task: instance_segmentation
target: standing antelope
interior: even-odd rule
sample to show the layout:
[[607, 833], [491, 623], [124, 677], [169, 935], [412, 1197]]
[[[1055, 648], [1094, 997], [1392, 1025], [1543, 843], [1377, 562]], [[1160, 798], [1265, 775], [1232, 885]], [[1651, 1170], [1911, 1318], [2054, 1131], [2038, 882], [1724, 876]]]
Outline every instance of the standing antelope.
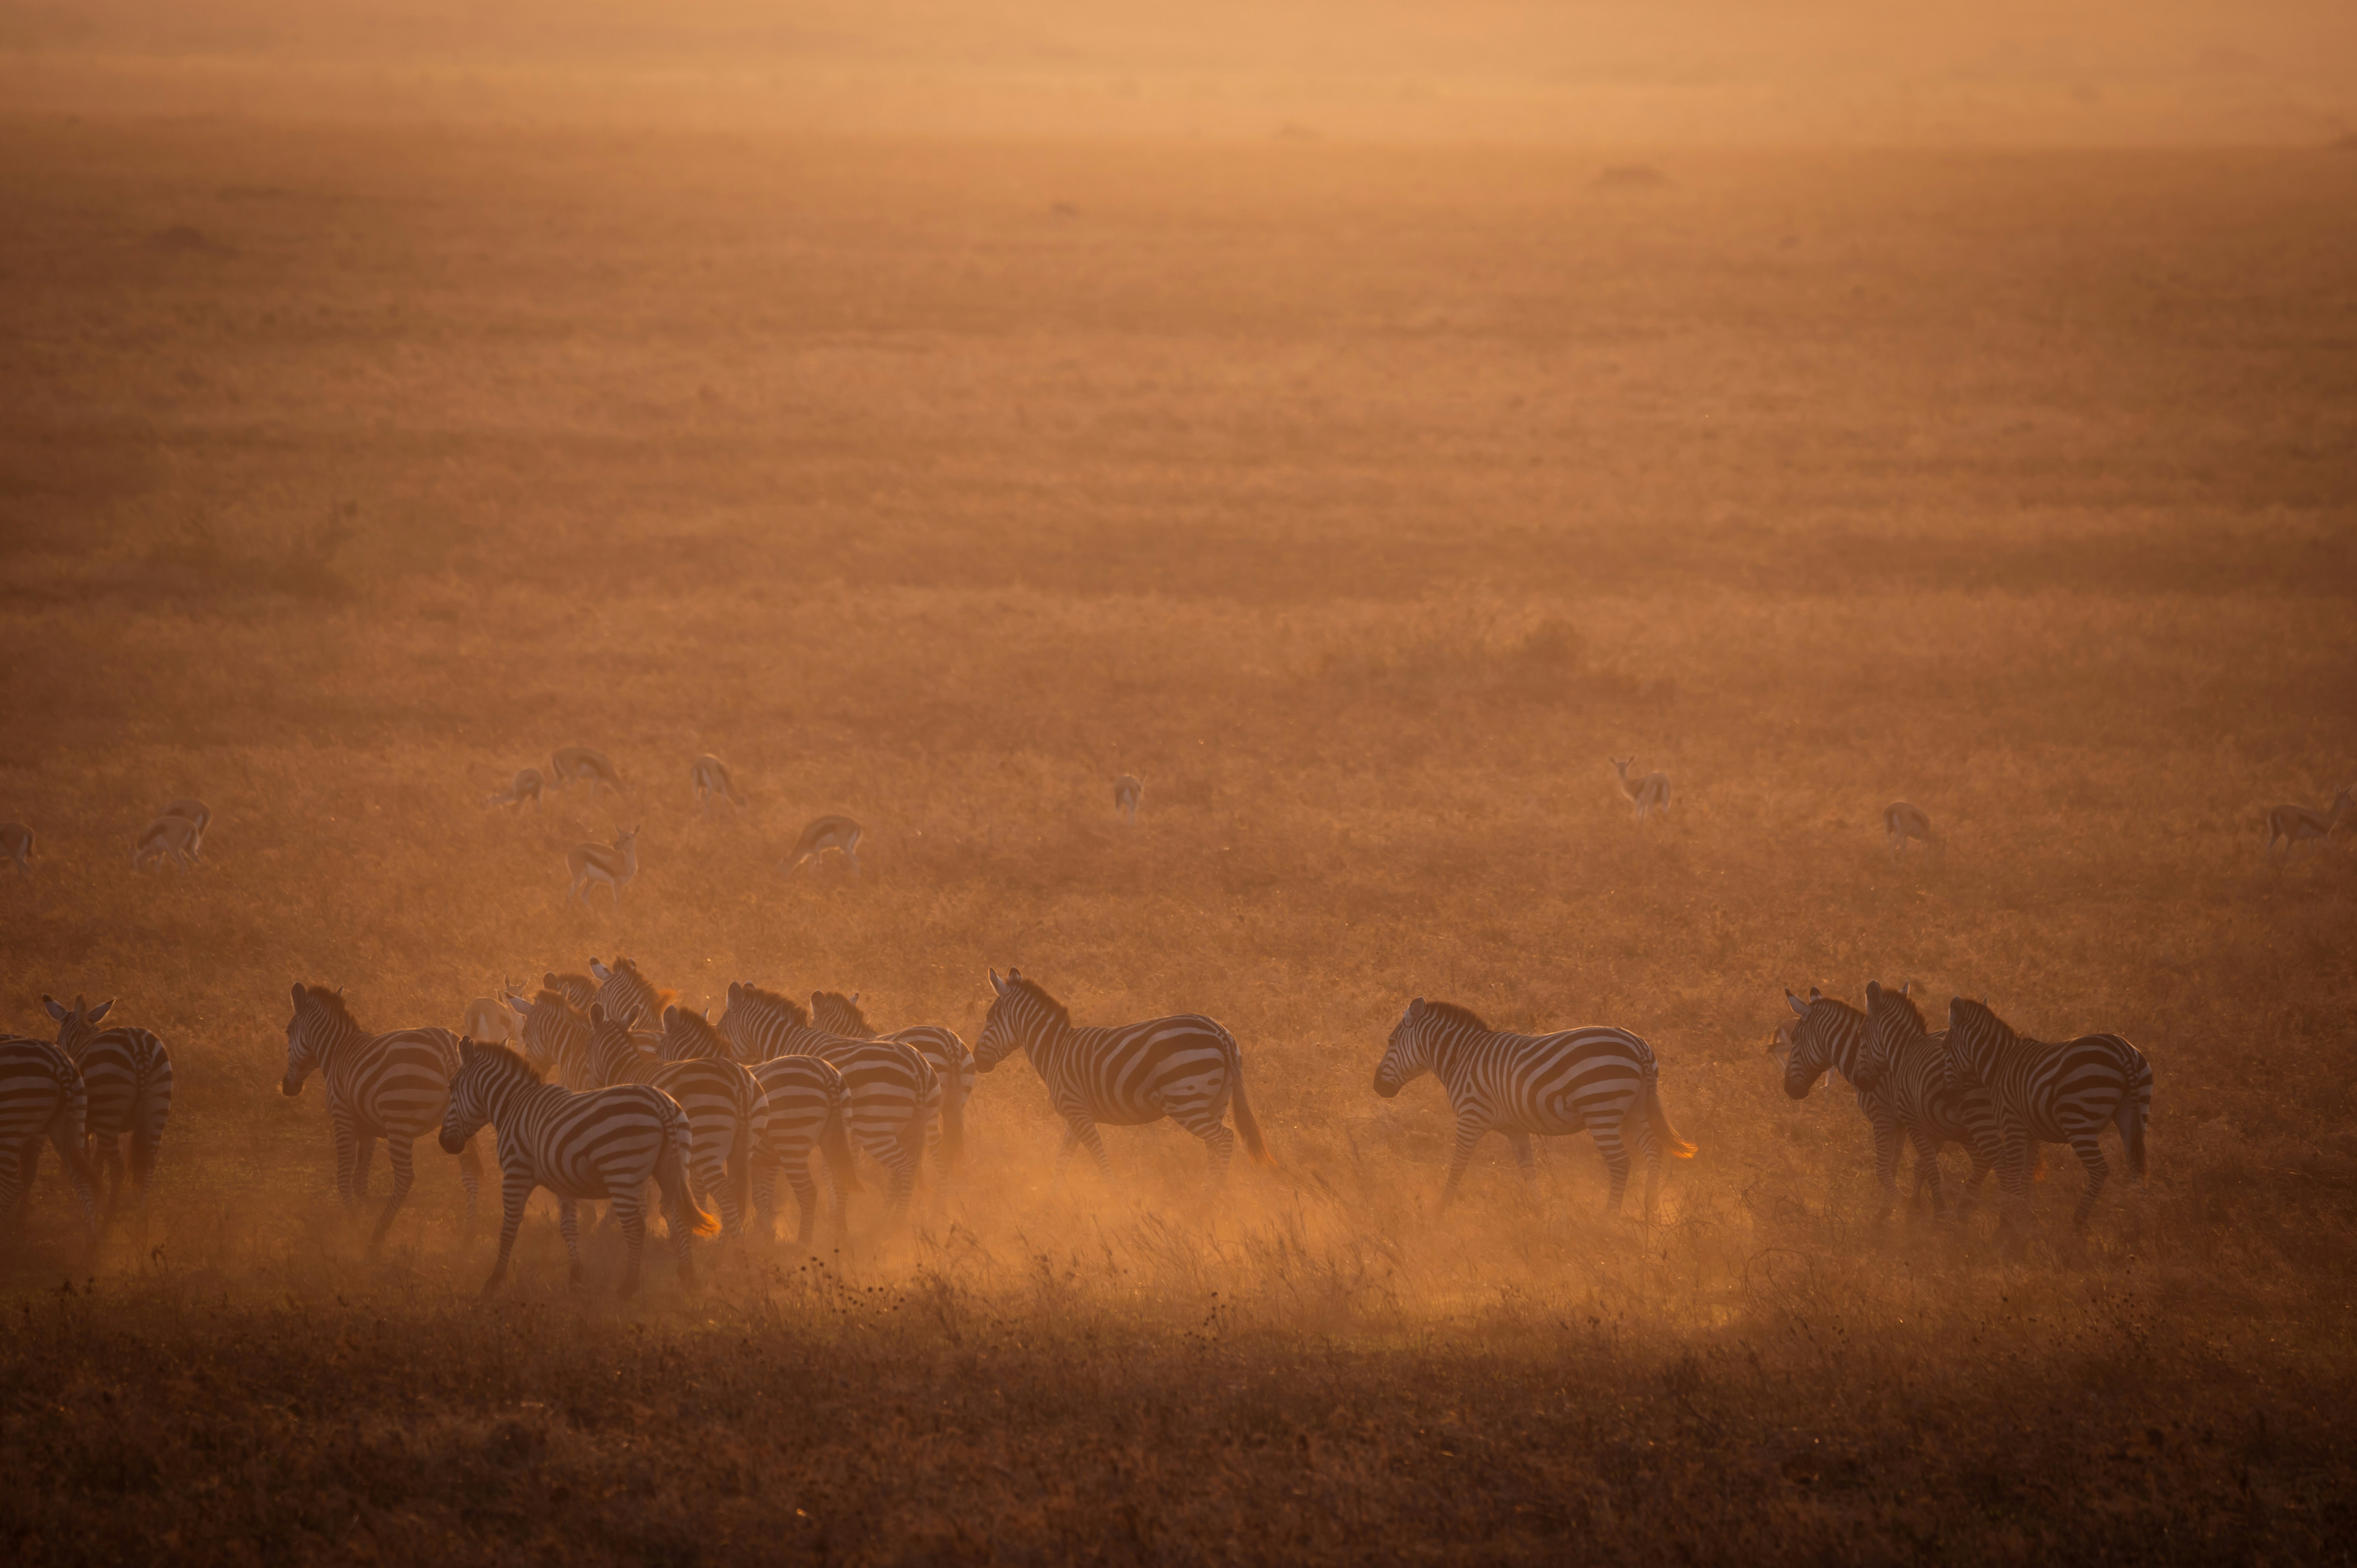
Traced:
[[486, 796], [485, 806], [504, 805], [518, 808], [528, 798], [538, 811], [541, 807], [543, 799], [544, 777], [537, 768], [526, 768], [516, 771], [506, 791], [494, 791]]
[[1667, 811], [1671, 797], [1670, 782], [1665, 772], [1656, 771], [1631, 781], [1627, 771], [1636, 758], [1632, 756], [1627, 758], [1609, 758], [1616, 771], [1622, 792], [1633, 804], [1636, 820], [1642, 822], [1655, 811]]
[[1135, 775], [1125, 774], [1114, 784], [1114, 800], [1117, 813], [1134, 823], [1142, 800], [1143, 783]]
[[841, 851], [856, 876], [860, 869], [856, 849], [864, 831], [860, 823], [845, 815], [831, 814], [813, 819], [803, 830], [791, 853], [778, 865], [780, 874], [789, 874], [799, 868], [805, 860], [814, 861], [829, 850]]
[[691, 779], [699, 812], [706, 811], [714, 798], [724, 800], [740, 813], [745, 804], [744, 799], [735, 787], [727, 768], [716, 757], [707, 754], [697, 757], [692, 767]]
[[2343, 787], [2337, 794], [2328, 813], [2288, 803], [2271, 809], [2267, 818], [2269, 831], [2268, 852], [2271, 855], [2278, 840], [2284, 841], [2284, 856], [2287, 863], [2293, 845], [2307, 839], [2329, 844], [2330, 836], [2352, 804], [2352, 787]]
[[[468, 1003], [462, 1016], [461, 1036], [480, 1043], [504, 1043], [513, 1037], [515, 1016], [501, 1000], [491, 998], [478, 998]], [[520, 990], [521, 983], [504, 979], [499, 993], [500, 999], [514, 996]]]
[[558, 749], [553, 757], [552, 777], [559, 788], [569, 789], [575, 781], [586, 781], [591, 785], [593, 798], [600, 788], [610, 789], [619, 797], [624, 794], [619, 774], [611, 761], [601, 752], [584, 746], [569, 746]]
[[639, 830], [635, 826], [621, 832], [608, 845], [587, 843], [577, 845], [567, 853], [567, 865], [573, 878], [567, 898], [577, 898], [586, 909], [587, 886], [600, 883], [608, 886], [614, 904], [618, 908], [619, 888], [632, 881], [638, 869], [637, 837]]
[[1942, 842], [1933, 832], [1929, 816], [1922, 810], [1904, 801], [1894, 801], [1884, 809], [1882, 818], [1893, 859], [1897, 860], [1910, 838], [1920, 841], [1927, 853], [1944, 849]]
[[14, 863], [19, 874], [29, 875], [31, 858], [35, 843], [35, 835], [29, 827], [20, 822], [0, 823], [0, 855]]
[[142, 831], [135, 843], [132, 863], [135, 871], [150, 861], [173, 860], [186, 869], [194, 869], [201, 854], [202, 829], [187, 818], [166, 814], [154, 820]]

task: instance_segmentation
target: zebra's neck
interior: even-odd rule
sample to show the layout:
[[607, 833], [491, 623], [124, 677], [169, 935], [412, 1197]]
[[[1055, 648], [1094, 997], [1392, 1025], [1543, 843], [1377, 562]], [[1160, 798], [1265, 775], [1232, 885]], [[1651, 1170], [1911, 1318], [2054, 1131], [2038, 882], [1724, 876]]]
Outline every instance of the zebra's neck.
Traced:
[[1470, 1024], [1451, 1023], [1427, 1026], [1423, 1040], [1426, 1063], [1453, 1096], [1468, 1082], [1482, 1047], [1505, 1037], [1502, 1032], [1483, 1030]]
[[356, 1043], [368, 1038], [367, 1032], [350, 1017], [322, 1011], [314, 1015], [310, 1027], [315, 1057], [319, 1071], [324, 1075], [330, 1075], [348, 1058]]
[[485, 1094], [486, 1120], [497, 1130], [511, 1130], [522, 1126], [536, 1108], [569, 1098], [569, 1092], [560, 1085], [543, 1083], [520, 1075], [495, 1082]]

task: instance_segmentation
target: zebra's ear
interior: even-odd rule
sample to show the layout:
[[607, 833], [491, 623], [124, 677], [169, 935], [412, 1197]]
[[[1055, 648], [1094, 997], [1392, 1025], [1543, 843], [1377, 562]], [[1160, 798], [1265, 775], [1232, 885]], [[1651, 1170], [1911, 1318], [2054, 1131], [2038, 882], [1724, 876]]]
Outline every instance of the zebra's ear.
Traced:
[[1808, 1005], [1788, 989], [1784, 993], [1785, 998], [1792, 1012], [1797, 1015], [1805, 1016]]
[[1006, 989], [1006, 984], [999, 976], [994, 967], [988, 970], [990, 982], [996, 994], [1003, 995]]
[[554, 972], [548, 972], [544, 973], [544, 982], [545, 988], [552, 990], [558, 990], [558, 975]]
[[1822, 999], [1823, 994], [1818, 987], [1811, 986], [1808, 999], [1813, 1003]]
[[1865, 992], [1869, 1006], [1878, 1000], [1882, 993], [1878, 982], [1869, 979], [1865, 987]]
[[[63, 1022], [70, 1015], [48, 993], [43, 993], [43, 1004], [54, 1021]], [[297, 986], [296, 990], [299, 996], [301, 987]]]
[[626, 1030], [635, 1026], [640, 1015], [640, 1006], [633, 1005], [625, 1015], [620, 1017], [619, 1022]]
[[[111, 999], [88, 1011], [85, 1015], [85, 1021], [93, 1024], [100, 1022], [110, 1013], [114, 1002]], [[80, 1006], [81, 1000], [79, 996], [77, 1002]]]
[[1426, 1000], [1419, 996], [1412, 999], [1406, 1011], [1406, 1017], [1412, 1020], [1422, 1017], [1426, 1010]]
[[1903, 983], [1900, 993], [1903, 997], [1910, 998], [1914, 981], [1910, 979]]
[[849, 998], [849, 1004], [856, 1008], [858, 1004], [860, 996], [860, 993], [852, 993]]
[[1775, 1030], [1768, 1053], [1781, 1064], [1788, 1059], [1792, 1047], [1792, 1043], [1789, 1026], [1781, 1025]]
[[593, 1002], [589, 1009], [590, 1019], [594, 1026], [602, 1026], [606, 1021], [606, 1015], [601, 1004]]
[[592, 975], [602, 983], [611, 978], [612, 971], [594, 957], [587, 963]]
[[676, 1005], [666, 1005], [662, 1011], [662, 1021], [666, 1033], [672, 1028], [679, 1010]]
[[742, 993], [742, 983], [731, 981], [727, 989], [726, 995], [728, 1004], [732, 1006], [736, 1005]]
[[306, 997], [306, 987], [301, 982], [296, 982], [292, 987], [292, 996], [296, 1004], [299, 1005]]

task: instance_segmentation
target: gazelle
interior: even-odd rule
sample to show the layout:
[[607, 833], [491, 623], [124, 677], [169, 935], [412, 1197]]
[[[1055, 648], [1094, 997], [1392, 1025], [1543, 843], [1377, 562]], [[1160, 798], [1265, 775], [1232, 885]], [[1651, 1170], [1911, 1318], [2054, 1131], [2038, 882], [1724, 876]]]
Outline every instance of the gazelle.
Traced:
[[624, 794], [619, 775], [611, 761], [601, 752], [584, 746], [568, 746], [556, 751], [553, 757], [552, 777], [558, 787], [567, 789], [576, 781], [587, 781], [591, 785], [593, 798], [599, 788], [609, 788], [619, 796]]
[[727, 768], [716, 756], [706, 754], [698, 757], [692, 766], [691, 779], [699, 813], [707, 810], [712, 799], [716, 797], [724, 800], [741, 813], [745, 801], [734, 785]]
[[2352, 787], [2343, 787], [2337, 794], [2328, 813], [2292, 804], [2280, 805], [2271, 810], [2266, 822], [2269, 829], [2268, 852], [2271, 855], [2278, 840], [2284, 841], [2284, 855], [2287, 863], [2294, 844], [2307, 839], [2328, 844], [2331, 833], [2352, 805]]
[[1143, 783], [1135, 775], [1125, 774], [1114, 784], [1114, 799], [1117, 813], [1134, 823], [1142, 800]]
[[518, 808], [528, 798], [539, 811], [543, 801], [544, 776], [537, 768], [525, 768], [515, 772], [507, 790], [490, 792], [485, 799], [485, 806], [504, 805]]
[[860, 869], [856, 850], [864, 831], [860, 823], [845, 815], [832, 814], [814, 819], [805, 827], [790, 854], [779, 865], [780, 874], [791, 874], [806, 860], [814, 860], [830, 849], [842, 852], [856, 876]]
[[161, 814], [169, 817], [178, 817], [193, 823], [199, 844], [210, 825], [212, 814], [209, 806], [202, 800], [191, 798], [185, 798], [175, 800], [166, 807]]
[[1882, 815], [1892, 856], [1896, 861], [1910, 838], [1921, 842], [1927, 853], [1936, 849], [1943, 850], [1943, 843], [1933, 832], [1928, 813], [1902, 800], [1887, 805]]
[[1621, 790], [1633, 804], [1636, 820], [1641, 822], [1654, 811], [1667, 811], [1670, 801], [1670, 783], [1666, 773], [1657, 770], [1631, 781], [1627, 771], [1636, 758], [1632, 755], [1630, 758], [1610, 758], [1617, 774]]
[[26, 823], [13, 822], [0, 823], [0, 856], [13, 862], [20, 874], [28, 875], [35, 842], [34, 832]]
[[185, 868], [193, 870], [201, 853], [202, 831], [187, 818], [172, 815], [158, 816], [143, 830], [135, 844], [132, 863], [135, 871], [150, 861], [170, 857]]
[[[479, 998], [468, 1003], [463, 1015], [461, 1036], [478, 1043], [504, 1043], [513, 1038], [515, 1019], [507, 1004], [493, 998]], [[497, 996], [503, 998], [513, 997], [522, 988], [522, 983], [504, 979]]]
[[636, 843], [639, 829], [634, 826], [619, 833], [608, 845], [587, 843], [577, 845], [567, 853], [567, 865], [573, 879], [567, 897], [577, 898], [587, 908], [587, 888], [600, 882], [608, 886], [613, 902], [618, 906], [619, 888], [633, 880], [639, 865]]

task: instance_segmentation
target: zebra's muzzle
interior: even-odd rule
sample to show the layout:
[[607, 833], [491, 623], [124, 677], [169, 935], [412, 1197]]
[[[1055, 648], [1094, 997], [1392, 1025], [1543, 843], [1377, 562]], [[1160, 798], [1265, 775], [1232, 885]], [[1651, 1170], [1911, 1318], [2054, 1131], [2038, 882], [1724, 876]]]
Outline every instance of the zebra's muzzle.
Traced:
[[289, 1074], [282, 1079], [282, 1095], [290, 1098], [298, 1097], [301, 1091], [303, 1081], [301, 1078]]
[[438, 1141], [445, 1153], [453, 1155], [457, 1155], [464, 1152], [468, 1140], [464, 1137], [454, 1137], [448, 1130], [445, 1129], [440, 1135]]
[[1373, 1080], [1372, 1089], [1377, 1095], [1387, 1100], [1396, 1097], [1400, 1090], [1400, 1084], [1390, 1080], [1379, 1074]]

